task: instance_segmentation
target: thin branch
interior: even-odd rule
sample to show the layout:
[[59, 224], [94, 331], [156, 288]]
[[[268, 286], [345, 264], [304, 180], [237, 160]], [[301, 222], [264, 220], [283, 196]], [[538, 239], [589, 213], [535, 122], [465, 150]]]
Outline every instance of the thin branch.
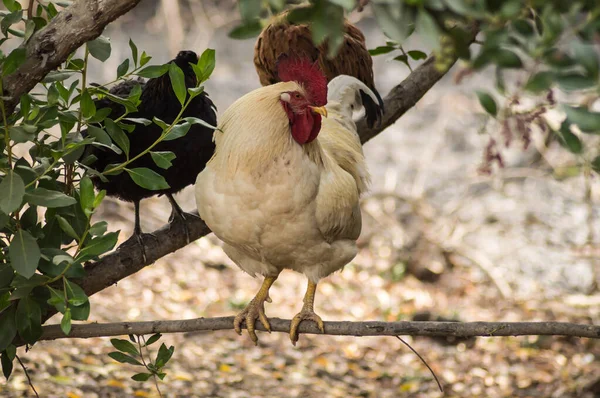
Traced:
[[[420, 336], [447, 336], [464, 337], [483, 336], [488, 337], [503, 336], [554, 335], [591, 338], [600, 339], [600, 326], [560, 322], [437, 322], [430, 321], [424, 322], [415, 321], [409, 322], [380, 322], [376, 321], [362, 322], [324, 322], [325, 335], [352, 336], [399, 336], [403, 335]], [[183, 320], [107, 323], [73, 324], [69, 336], [64, 335], [59, 325], [44, 326], [42, 337], [38, 340], [51, 340], [67, 338], [85, 338], [115, 336], [134, 334], [139, 335], [161, 333], [174, 333], [225, 330], [233, 330], [233, 317], [221, 317], [217, 318], [200, 318]], [[291, 320], [270, 318], [272, 332], [289, 333]], [[315, 323], [305, 322], [300, 325], [298, 332], [308, 334], [322, 334]], [[256, 322], [256, 330], [266, 331], [260, 322]]]
[[37, 398], [39, 398], [39, 395], [34, 386], [30, 377], [27, 369], [21, 360], [18, 355], [16, 355], [16, 359], [17, 359], [25, 374], [29, 384], [34, 393]]
[[444, 392], [443, 388], [437, 376], [433, 370], [425, 360], [413, 347], [400, 337], [396, 336], [397, 339], [399, 340], [411, 350], [421, 361], [429, 370], [433, 376], [439, 388], [442, 393]]
[[51, 20], [46, 26], [34, 34], [24, 45], [26, 52], [26, 59], [15, 71], [3, 79], [4, 96], [9, 98], [5, 103], [7, 113], [12, 113], [21, 96], [28, 92], [50, 72], [66, 60], [68, 56], [86, 42], [97, 38], [108, 24], [135, 7], [140, 0], [77, 0]]

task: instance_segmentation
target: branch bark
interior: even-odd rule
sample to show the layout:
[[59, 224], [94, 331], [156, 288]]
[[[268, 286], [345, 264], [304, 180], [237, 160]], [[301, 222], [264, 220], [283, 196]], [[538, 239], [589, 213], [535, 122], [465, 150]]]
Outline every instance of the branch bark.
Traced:
[[136, 6], [140, 0], [78, 0], [62, 11], [46, 26], [32, 36], [24, 46], [26, 50], [26, 58], [16, 71], [3, 79], [3, 84], [6, 112], [12, 114], [22, 95], [28, 92], [45, 77], [47, 73], [59, 66], [74, 51], [85, 43], [98, 37], [107, 25]]
[[[421, 336], [447, 336], [464, 337], [483, 336], [488, 337], [538, 335], [552, 335], [593, 338], [600, 339], [600, 326], [560, 322], [418, 322], [345, 322], [324, 322], [325, 334], [343, 336], [398, 336], [402, 335]], [[172, 333], [227, 330], [233, 330], [233, 317], [221, 317], [217, 318], [202, 318], [183, 320], [111, 323], [73, 324], [70, 334], [66, 337], [58, 325], [43, 326], [43, 334], [40, 340], [52, 340], [66, 338], [85, 338], [115, 336], [132, 334], [137, 335], [160, 333]], [[270, 318], [271, 327], [273, 332], [289, 333], [291, 321], [286, 319]], [[299, 328], [300, 333], [309, 334], [322, 334], [313, 322], [303, 322]], [[266, 331], [260, 322], [256, 322], [256, 330]]]

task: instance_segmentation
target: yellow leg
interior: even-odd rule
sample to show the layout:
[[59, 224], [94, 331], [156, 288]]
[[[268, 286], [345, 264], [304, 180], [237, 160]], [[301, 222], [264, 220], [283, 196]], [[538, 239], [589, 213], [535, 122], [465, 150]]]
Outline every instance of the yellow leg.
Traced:
[[256, 295], [246, 308], [234, 318], [234, 330], [241, 336], [241, 324], [245, 321], [248, 333], [253, 342], [257, 345], [258, 339], [255, 330], [255, 322], [257, 318], [270, 333], [271, 329], [270, 324], [264, 312], [264, 301], [271, 302], [268, 291], [279, 275], [272, 277], [265, 277], [262, 286]]
[[302, 310], [293, 319], [291, 323], [290, 334], [290, 338], [294, 346], [298, 340], [298, 327], [303, 320], [311, 320], [315, 322], [323, 334], [324, 332], [324, 325], [322, 320], [314, 311], [314, 301], [317, 284], [309, 280], [306, 293], [303, 300], [304, 304]]

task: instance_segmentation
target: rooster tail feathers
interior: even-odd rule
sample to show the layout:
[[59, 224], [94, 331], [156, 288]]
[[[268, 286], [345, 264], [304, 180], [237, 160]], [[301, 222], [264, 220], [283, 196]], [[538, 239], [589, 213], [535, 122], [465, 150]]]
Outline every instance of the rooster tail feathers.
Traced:
[[[365, 102], [372, 102], [378, 104], [380, 100], [376, 94], [367, 86], [361, 81], [351, 76], [345, 75], [339, 75], [330, 81], [328, 85], [328, 101], [334, 101], [340, 103], [343, 107], [352, 109], [359, 105], [366, 105]], [[371, 101], [365, 101], [368, 97]]]

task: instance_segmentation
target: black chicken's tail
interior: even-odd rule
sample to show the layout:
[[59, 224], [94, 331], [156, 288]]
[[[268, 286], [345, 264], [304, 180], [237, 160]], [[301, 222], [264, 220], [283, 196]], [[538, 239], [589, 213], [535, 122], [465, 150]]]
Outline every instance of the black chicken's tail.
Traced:
[[378, 99], [378, 104], [367, 94], [361, 91], [361, 97], [362, 103], [365, 109], [367, 124], [369, 128], [372, 128], [375, 124], [379, 125], [381, 121], [384, 111], [384, 104], [382, 99], [379, 93], [374, 87], [370, 87], [370, 88]]

